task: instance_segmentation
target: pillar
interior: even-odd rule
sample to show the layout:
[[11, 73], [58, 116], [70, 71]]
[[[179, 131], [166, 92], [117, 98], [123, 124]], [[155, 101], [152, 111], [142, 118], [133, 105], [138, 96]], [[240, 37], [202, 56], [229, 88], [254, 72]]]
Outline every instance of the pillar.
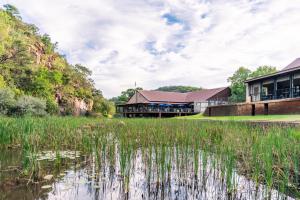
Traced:
[[290, 98], [293, 98], [293, 74], [291, 74], [289, 78], [290, 78], [290, 88], [289, 93], [290, 91], [289, 95], [290, 93]]
[[274, 90], [273, 94], [274, 92], [273, 99], [277, 99], [277, 78], [274, 78]]
[[[249, 87], [249, 83], [246, 83], [246, 101], [247, 103], [251, 102], [251, 99]], [[201, 108], [200, 111], [201, 113]]]

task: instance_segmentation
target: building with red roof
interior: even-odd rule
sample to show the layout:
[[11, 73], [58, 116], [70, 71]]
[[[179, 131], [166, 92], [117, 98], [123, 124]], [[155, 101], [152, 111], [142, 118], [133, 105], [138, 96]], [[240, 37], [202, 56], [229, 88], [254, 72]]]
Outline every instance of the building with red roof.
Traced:
[[126, 117], [162, 117], [188, 115], [204, 112], [207, 106], [212, 105], [218, 105], [227, 104], [230, 93], [230, 89], [227, 87], [223, 87], [221, 88], [208, 89], [204, 89], [197, 91], [184, 93], [174, 92], [169, 92], [150, 90], [138, 90], [129, 100], [126, 104], [117, 106], [117, 112], [121, 114]]

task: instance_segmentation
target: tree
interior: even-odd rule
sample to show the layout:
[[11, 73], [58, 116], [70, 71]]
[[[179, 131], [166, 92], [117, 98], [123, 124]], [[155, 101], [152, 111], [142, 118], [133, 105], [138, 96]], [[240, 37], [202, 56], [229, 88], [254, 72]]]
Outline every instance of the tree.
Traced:
[[252, 71], [244, 67], [240, 67], [233, 75], [234, 76], [229, 77], [227, 81], [231, 83], [230, 87], [231, 89], [231, 95], [230, 100], [233, 102], [244, 102], [246, 98], [246, 90], [245, 81], [250, 78], [255, 78], [261, 76], [270, 74], [276, 72], [276, 67], [268, 66], [259, 66], [255, 71], [251, 72]]
[[76, 64], [74, 67], [77, 72], [82, 74], [83, 76], [87, 77], [92, 75], [92, 71], [88, 69], [88, 68], [80, 64]]
[[98, 99], [94, 101], [93, 112], [100, 113], [101, 113], [105, 116], [108, 117], [109, 115], [113, 115], [115, 112], [115, 108], [114, 103], [103, 98], [102, 99]]
[[175, 92], [185, 93], [188, 92], [197, 91], [202, 89], [201, 87], [185, 86], [163, 86], [165, 87], [161, 87], [155, 90], [160, 91]]
[[116, 104], [123, 104], [125, 103], [135, 94], [136, 90], [143, 90], [143, 88], [139, 87], [135, 88], [134, 90], [134, 88], [130, 88], [125, 91], [122, 91], [120, 96], [111, 98], [110, 100], [114, 102]]
[[18, 18], [22, 18], [18, 15], [20, 15], [19, 10], [14, 6], [10, 4], [6, 4], [3, 6], [6, 12], [13, 16], [17, 17]]
[[276, 68], [277, 67], [270, 66], [264, 65], [266, 66], [262, 66], [258, 67], [255, 71], [253, 71], [250, 75], [251, 78], [255, 78], [257, 77], [266, 75], [274, 73], [277, 71]]
[[231, 84], [230, 89], [231, 87], [231, 95], [230, 100], [234, 102], [241, 102], [245, 101], [245, 91], [246, 93], [245, 83], [244, 83], [249, 77], [251, 73], [252, 72], [248, 69], [244, 67], [240, 67], [232, 76], [228, 78], [228, 82], [232, 83]]

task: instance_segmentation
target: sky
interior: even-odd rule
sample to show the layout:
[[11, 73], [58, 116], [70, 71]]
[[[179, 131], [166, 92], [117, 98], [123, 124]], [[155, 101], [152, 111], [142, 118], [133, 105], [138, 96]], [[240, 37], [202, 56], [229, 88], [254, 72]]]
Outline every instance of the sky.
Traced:
[[92, 76], [97, 88], [103, 91], [104, 96], [108, 98], [119, 95], [121, 91], [137, 86], [146, 89], [155, 89], [161, 86], [174, 85], [188, 85], [209, 88], [228, 86], [227, 78], [233, 74], [241, 65], [253, 70], [262, 65], [272, 65], [281, 69], [300, 56], [300, 0], [83, 0], [1, 0], [0, 5], [9, 3], [16, 6], [19, 10], [24, 21], [38, 26], [41, 34], [48, 33], [54, 42], [58, 42], [58, 51], [65, 55], [71, 64], [81, 63], [94, 71]]

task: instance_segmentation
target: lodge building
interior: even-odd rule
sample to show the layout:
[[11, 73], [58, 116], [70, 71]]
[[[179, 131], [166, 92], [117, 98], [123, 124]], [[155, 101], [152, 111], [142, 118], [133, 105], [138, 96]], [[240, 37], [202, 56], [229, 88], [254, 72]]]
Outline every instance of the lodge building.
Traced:
[[170, 117], [195, 114], [204, 112], [208, 106], [215, 105], [223, 105], [228, 104], [228, 99], [230, 95], [230, 89], [227, 87], [221, 87], [223, 88], [207, 89], [199, 90], [199, 91], [183, 93], [175, 92], [152, 91], [146, 90], [137, 90], [133, 96], [129, 100], [126, 104], [116, 106], [117, 112], [125, 117]]
[[205, 115], [210, 116], [217, 116], [240, 115], [257, 115], [280, 114], [300, 114], [300, 58], [298, 58], [281, 70], [275, 73], [268, 75], [250, 79], [245, 81], [246, 87], [246, 102], [244, 103], [230, 105], [220, 106], [211, 106], [205, 111]]
[[230, 91], [229, 87], [211, 89], [185, 93], [153, 91], [145, 91], [147, 90], [137, 91], [126, 104], [117, 106], [117, 111], [126, 117], [156, 117], [190, 115], [200, 113], [202, 113], [207, 116], [229, 116], [252, 115], [285, 114], [300, 114], [300, 58], [298, 58], [281, 70], [275, 73], [250, 79], [245, 81], [246, 89], [246, 102], [233, 104], [227, 103], [230, 95]]

